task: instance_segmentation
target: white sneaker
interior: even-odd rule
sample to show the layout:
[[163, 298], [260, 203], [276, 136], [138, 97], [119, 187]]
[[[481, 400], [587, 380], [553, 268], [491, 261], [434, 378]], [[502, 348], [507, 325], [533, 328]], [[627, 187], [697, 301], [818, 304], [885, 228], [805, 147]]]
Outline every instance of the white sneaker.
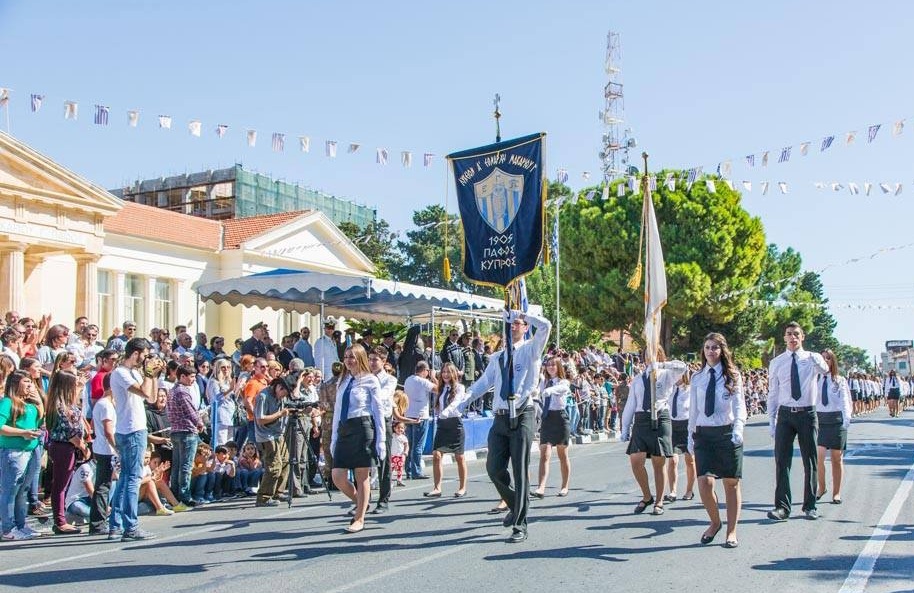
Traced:
[[32, 539], [31, 535], [20, 530], [14, 527], [11, 531], [2, 535], [2, 540], [7, 541], [19, 541]]
[[25, 527], [19, 530], [20, 533], [25, 534], [32, 538], [47, 536], [51, 535], [50, 530], [33, 529], [33, 528], [27, 525]]

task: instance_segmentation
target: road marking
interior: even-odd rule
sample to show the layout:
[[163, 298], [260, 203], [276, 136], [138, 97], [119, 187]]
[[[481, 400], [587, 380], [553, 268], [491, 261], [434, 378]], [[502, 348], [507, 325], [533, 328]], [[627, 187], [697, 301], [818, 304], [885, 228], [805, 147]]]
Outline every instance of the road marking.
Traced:
[[914, 485], [914, 464], [912, 464], [874, 530], [869, 540], [853, 566], [839, 593], [863, 593], [874, 570], [875, 565], [894, 526], [903, 505], [907, 499]]

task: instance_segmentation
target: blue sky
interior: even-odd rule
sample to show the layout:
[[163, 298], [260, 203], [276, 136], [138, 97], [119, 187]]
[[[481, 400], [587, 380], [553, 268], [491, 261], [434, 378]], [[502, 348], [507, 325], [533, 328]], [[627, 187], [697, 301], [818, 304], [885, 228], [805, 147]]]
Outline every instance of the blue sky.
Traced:
[[[0, 87], [12, 88], [11, 133], [97, 184], [113, 189], [134, 180], [243, 163], [246, 167], [372, 205], [397, 229], [408, 229], [413, 210], [443, 201], [447, 179], [442, 154], [493, 141], [492, 95], [501, 93], [504, 138], [547, 130], [547, 167], [568, 169], [572, 187], [583, 187], [582, 170], [598, 177], [605, 37], [610, 28], [622, 34], [626, 119], [654, 168], [703, 166], [710, 172], [721, 160], [732, 159], [734, 180], [771, 181], [769, 195], [744, 194], [744, 207], [762, 219], [769, 242], [798, 249], [811, 270], [914, 241], [909, 230], [914, 208], [914, 107], [910, 66], [914, 4], [902, 2], [674, 2], [354, 2], [124, 2], [120, 1], [36, 2], [0, 0]], [[885, 340], [914, 338], [914, 308], [913, 282], [909, 270], [914, 248], [882, 254], [864, 263], [834, 266], [822, 273], [842, 340], [878, 352]], [[814, 182], [904, 182], [901, 196], [857, 196], [813, 189]], [[769, 168], [746, 169], [742, 157], [771, 150]], [[92, 125], [93, 104], [111, 106], [111, 126]], [[273, 131], [287, 133], [286, 152], [272, 153], [269, 140]], [[64, 100], [80, 102], [79, 121], [63, 120]], [[41, 112], [30, 114], [27, 99], [32, 92], [47, 95]], [[392, 163], [384, 168], [373, 162], [375, 147], [389, 148]], [[324, 140], [339, 141], [339, 155], [334, 161], [323, 156]], [[191, 118], [203, 121], [203, 138], [192, 138], [185, 127]], [[877, 122], [885, 125], [873, 145], [866, 144], [866, 127]], [[398, 163], [401, 149], [414, 152], [414, 167], [405, 170]], [[904, 135], [892, 138], [891, 122], [910, 117]], [[838, 134], [834, 147], [821, 155], [817, 146], [827, 134]], [[311, 154], [297, 152], [296, 136], [311, 136]], [[140, 127], [127, 128], [127, 109], [141, 110]], [[257, 148], [246, 147], [243, 129], [259, 130]], [[780, 148], [794, 145], [791, 162], [775, 164]], [[175, 118], [170, 132], [155, 127], [160, 113]], [[845, 148], [842, 135], [854, 129], [860, 134], [855, 145]], [[439, 155], [431, 168], [420, 166], [424, 151]], [[220, 122], [231, 126], [222, 140], [211, 132]], [[897, 308], [852, 310], [837, 305], [888, 306]], [[345, 155], [348, 142], [362, 143], [361, 153]], [[810, 156], [800, 158], [798, 144], [811, 141]], [[789, 194], [783, 197], [774, 189], [778, 181], [788, 182]]]

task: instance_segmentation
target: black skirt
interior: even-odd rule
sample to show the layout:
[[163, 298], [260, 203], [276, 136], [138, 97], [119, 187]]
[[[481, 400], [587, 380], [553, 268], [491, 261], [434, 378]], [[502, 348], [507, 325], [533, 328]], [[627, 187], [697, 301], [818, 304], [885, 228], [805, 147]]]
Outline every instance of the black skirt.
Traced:
[[455, 417], [453, 418], [437, 419], [436, 427], [434, 437], [433, 450], [443, 453], [463, 454], [465, 446], [465, 433], [461, 417]]
[[697, 475], [702, 476], [709, 475], [719, 478], [729, 478], [740, 479], [742, 475], [743, 445], [735, 445], [732, 441], [732, 425], [707, 427], [698, 426], [694, 435], [694, 452]]
[[540, 445], [549, 444], [555, 446], [567, 446], [570, 441], [570, 425], [568, 416], [566, 410], [550, 410], [547, 415], [543, 418], [540, 429]]
[[370, 416], [363, 416], [349, 419], [338, 424], [336, 443], [332, 458], [333, 468], [348, 469], [376, 467], [377, 462], [377, 455], [375, 447], [375, 429], [374, 424]]
[[672, 438], [671, 440], [674, 453], [679, 454], [683, 454], [688, 452], [688, 420], [672, 420]]
[[817, 445], [831, 450], [846, 450], [847, 440], [847, 431], [843, 425], [843, 412], [818, 412], [817, 415], [819, 427], [818, 430]]
[[657, 416], [657, 428], [653, 429], [651, 417], [649, 412], [636, 412], [631, 433], [631, 438], [627, 450], [627, 454], [646, 453], [648, 457], [655, 456], [672, 457], [673, 453], [672, 444], [672, 425], [668, 410], [661, 410]]
[[900, 392], [900, 388], [890, 388], [887, 397], [887, 399], [892, 400], [899, 400], [901, 396]]

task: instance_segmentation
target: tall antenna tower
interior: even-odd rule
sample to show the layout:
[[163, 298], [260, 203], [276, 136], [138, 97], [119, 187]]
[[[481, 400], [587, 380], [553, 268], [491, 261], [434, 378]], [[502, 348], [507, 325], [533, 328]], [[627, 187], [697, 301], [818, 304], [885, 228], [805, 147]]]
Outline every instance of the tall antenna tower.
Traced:
[[621, 70], [622, 47], [619, 33], [608, 31], [607, 38], [605, 69], [608, 78], [604, 88], [604, 107], [598, 115], [603, 125], [602, 146], [599, 156], [602, 162], [603, 176], [606, 183], [627, 173], [628, 165], [628, 150], [636, 145], [635, 140], [630, 137], [630, 131], [624, 127], [624, 97]]

